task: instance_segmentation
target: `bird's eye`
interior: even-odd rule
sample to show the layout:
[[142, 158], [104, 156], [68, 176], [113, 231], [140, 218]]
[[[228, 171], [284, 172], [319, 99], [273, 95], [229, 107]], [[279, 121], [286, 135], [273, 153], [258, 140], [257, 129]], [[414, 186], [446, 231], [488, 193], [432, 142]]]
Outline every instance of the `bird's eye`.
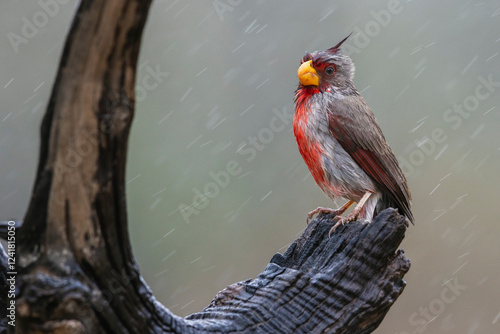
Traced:
[[334, 74], [335, 72], [335, 68], [333, 66], [329, 66], [325, 69], [325, 73], [330, 76]]

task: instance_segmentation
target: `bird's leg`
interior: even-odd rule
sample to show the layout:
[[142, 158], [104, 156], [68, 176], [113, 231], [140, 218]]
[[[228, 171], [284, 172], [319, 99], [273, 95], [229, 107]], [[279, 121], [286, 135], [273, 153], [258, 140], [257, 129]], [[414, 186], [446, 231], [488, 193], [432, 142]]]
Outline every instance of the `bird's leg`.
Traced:
[[344, 224], [345, 223], [356, 220], [358, 217], [361, 210], [366, 202], [372, 194], [372, 192], [371, 191], [367, 191], [363, 196], [351, 213], [345, 217], [339, 216], [334, 217], [333, 221], [338, 220], [336, 224], [332, 227], [329, 233], [329, 237], [335, 231], [337, 227]]
[[307, 224], [311, 218], [316, 214], [320, 214], [325, 213], [339, 215], [343, 214], [351, 205], [355, 203], [354, 201], [349, 200], [349, 201], [339, 208], [335, 210], [329, 208], [319, 207], [312, 211], [308, 213], [307, 218]]

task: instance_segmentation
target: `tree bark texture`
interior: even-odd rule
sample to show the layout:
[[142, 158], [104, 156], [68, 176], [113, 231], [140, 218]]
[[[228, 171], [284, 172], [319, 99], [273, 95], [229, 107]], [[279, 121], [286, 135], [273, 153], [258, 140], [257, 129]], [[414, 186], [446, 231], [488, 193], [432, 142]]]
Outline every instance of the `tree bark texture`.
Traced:
[[[370, 333], [378, 326], [405, 286], [403, 277], [411, 265], [398, 248], [407, 227], [405, 219], [392, 209], [383, 210], [371, 224], [355, 222], [339, 227], [329, 239], [328, 232], [332, 225], [332, 216], [324, 215], [315, 219], [283, 255], [276, 254], [266, 268], [257, 278], [233, 284], [218, 293], [210, 305], [201, 312], [182, 318], [174, 315], [156, 300], [142, 278], [132, 254], [128, 233], [125, 194], [125, 167], [128, 136], [133, 115], [135, 76], [141, 36], [151, 1], [135, 0], [82, 0], [68, 35], [50, 100], [42, 125], [39, 162], [31, 201], [22, 226], [17, 229], [16, 327], [0, 322], [0, 329], [15, 333], [324, 333]], [[0, 252], [0, 288], [6, 290], [5, 253]]]

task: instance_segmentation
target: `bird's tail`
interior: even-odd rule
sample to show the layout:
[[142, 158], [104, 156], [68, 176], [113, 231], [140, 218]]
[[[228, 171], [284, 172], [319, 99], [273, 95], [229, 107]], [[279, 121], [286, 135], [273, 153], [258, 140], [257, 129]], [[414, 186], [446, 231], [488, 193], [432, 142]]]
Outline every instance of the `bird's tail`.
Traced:
[[410, 222], [414, 225], [414, 217], [412, 212], [410, 208], [410, 203], [407, 202], [394, 200], [392, 197], [385, 193], [383, 193], [381, 197], [376, 206], [374, 216], [385, 209], [390, 207], [398, 209], [399, 213], [406, 216]]

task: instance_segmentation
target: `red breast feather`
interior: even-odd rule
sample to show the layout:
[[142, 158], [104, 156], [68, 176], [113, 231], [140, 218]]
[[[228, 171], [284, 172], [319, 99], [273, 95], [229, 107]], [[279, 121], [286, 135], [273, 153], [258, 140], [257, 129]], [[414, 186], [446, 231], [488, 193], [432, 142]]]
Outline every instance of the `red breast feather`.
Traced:
[[325, 183], [324, 171], [322, 165], [322, 157], [321, 150], [318, 144], [311, 141], [306, 133], [306, 129], [308, 120], [308, 114], [309, 112], [307, 104], [309, 96], [314, 92], [308, 92], [309, 89], [303, 89], [299, 91], [298, 89], [295, 97], [296, 107], [293, 123], [293, 129], [297, 144], [300, 152], [314, 179], [318, 185], [322, 188], [324, 187]]

